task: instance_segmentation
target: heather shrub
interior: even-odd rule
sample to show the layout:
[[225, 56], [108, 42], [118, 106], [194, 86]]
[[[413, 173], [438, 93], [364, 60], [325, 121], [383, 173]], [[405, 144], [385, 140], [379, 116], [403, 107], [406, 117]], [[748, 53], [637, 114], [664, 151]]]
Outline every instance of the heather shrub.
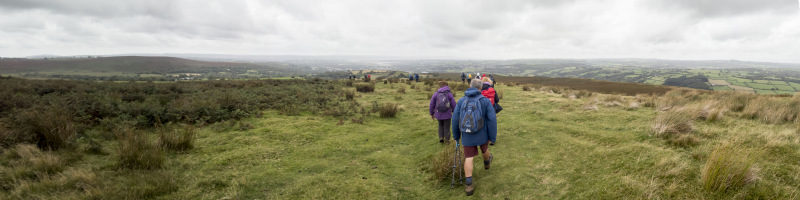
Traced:
[[702, 171], [702, 184], [704, 189], [715, 192], [724, 192], [740, 188], [757, 180], [754, 167], [753, 167], [757, 156], [745, 149], [739, 148], [731, 144], [722, 144], [714, 149], [705, 164]]

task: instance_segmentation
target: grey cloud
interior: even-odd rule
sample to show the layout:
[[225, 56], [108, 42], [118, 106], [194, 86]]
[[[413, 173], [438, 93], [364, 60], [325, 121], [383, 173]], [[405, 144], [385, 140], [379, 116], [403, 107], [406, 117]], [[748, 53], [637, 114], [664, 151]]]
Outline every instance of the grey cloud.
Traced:
[[680, 10], [687, 10], [700, 17], [720, 17], [738, 15], [743, 15], [763, 12], [781, 14], [790, 14], [798, 12], [798, 0], [726, 0], [722, 1], [718, 0], [664, 0], [653, 4], [657, 7], [668, 8], [674, 8]]

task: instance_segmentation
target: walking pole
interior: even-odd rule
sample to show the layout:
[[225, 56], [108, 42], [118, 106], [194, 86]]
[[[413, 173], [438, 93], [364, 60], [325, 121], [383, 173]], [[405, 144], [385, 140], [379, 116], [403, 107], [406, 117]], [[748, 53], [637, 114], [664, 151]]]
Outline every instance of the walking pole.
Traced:
[[455, 151], [453, 164], [452, 171], [451, 188], [452, 189], [454, 188], [455, 182], [455, 177], [456, 169], [457, 165], [456, 162], [458, 159], [459, 154], [458, 149], [459, 144], [458, 141], [455, 141]]

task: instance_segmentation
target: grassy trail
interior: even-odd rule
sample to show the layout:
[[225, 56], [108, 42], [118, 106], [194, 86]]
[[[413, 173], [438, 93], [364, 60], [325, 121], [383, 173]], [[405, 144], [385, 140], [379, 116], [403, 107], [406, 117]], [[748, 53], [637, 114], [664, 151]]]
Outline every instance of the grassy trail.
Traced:
[[[166, 168], [175, 170], [176, 178], [187, 184], [177, 191], [163, 197], [167, 199], [371, 199], [453, 199], [465, 197], [462, 185], [450, 190], [450, 180], [443, 182], [433, 181], [428, 170], [432, 156], [447, 146], [438, 143], [436, 122], [428, 114], [428, 92], [410, 89], [397, 100], [397, 88], [378, 83], [374, 93], [360, 93], [356, 99], [366, 106], [374, 101], [399, 103], [403, 108], [396, 118], [382, 119], [373, 114], [362, 124], [353, 123], [346, 119], [344, 125], [336, 125], [339, 119], [312, 115], [284, 116], [276, 112], [266, 112], [263, 117], [243, 120], [256, 128], [248, 130], [235, 130], [236, 125], [221, 123], [200, 131], [196, 147], [190, 154], [173, 156]], [[699, 179], [704, 155], [710, 152], [711, 144], [688, 148], [669, 146], [661, 139], [647, 135], [656, 113], [652, 108], [628, 110], [623, 107], [602, 107], [598, 110], [582, 110], [585, 99], [571, 99], [555, 94], [522, 90], [518, 87], [497, 86], [504, 96], [500, 103], [506, 108], [498, 117], [498, 144], [489, 148], [496, 158], [491, 170], [482, 170], [480, 157], [476, 157], [475, 170], [476, 197], [495, 199], [694, 199], [743, 197], [759, 187], [744, 188], [743, 192], [718, 195], [703, 191]], [[456, 98], [463, 96], [463, 91], [455, 91]]]

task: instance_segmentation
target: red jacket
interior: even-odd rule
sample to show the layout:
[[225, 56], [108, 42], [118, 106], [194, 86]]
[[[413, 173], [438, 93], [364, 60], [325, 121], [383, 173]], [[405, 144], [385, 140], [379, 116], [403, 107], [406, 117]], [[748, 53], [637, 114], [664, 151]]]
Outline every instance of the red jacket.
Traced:
[[492, 88], [491, 87], [489, 88], [481, 91], [481, 94], [490, 100], [491, 104], [494, 105], [495, 103], [495, 99], [496, 91]]

